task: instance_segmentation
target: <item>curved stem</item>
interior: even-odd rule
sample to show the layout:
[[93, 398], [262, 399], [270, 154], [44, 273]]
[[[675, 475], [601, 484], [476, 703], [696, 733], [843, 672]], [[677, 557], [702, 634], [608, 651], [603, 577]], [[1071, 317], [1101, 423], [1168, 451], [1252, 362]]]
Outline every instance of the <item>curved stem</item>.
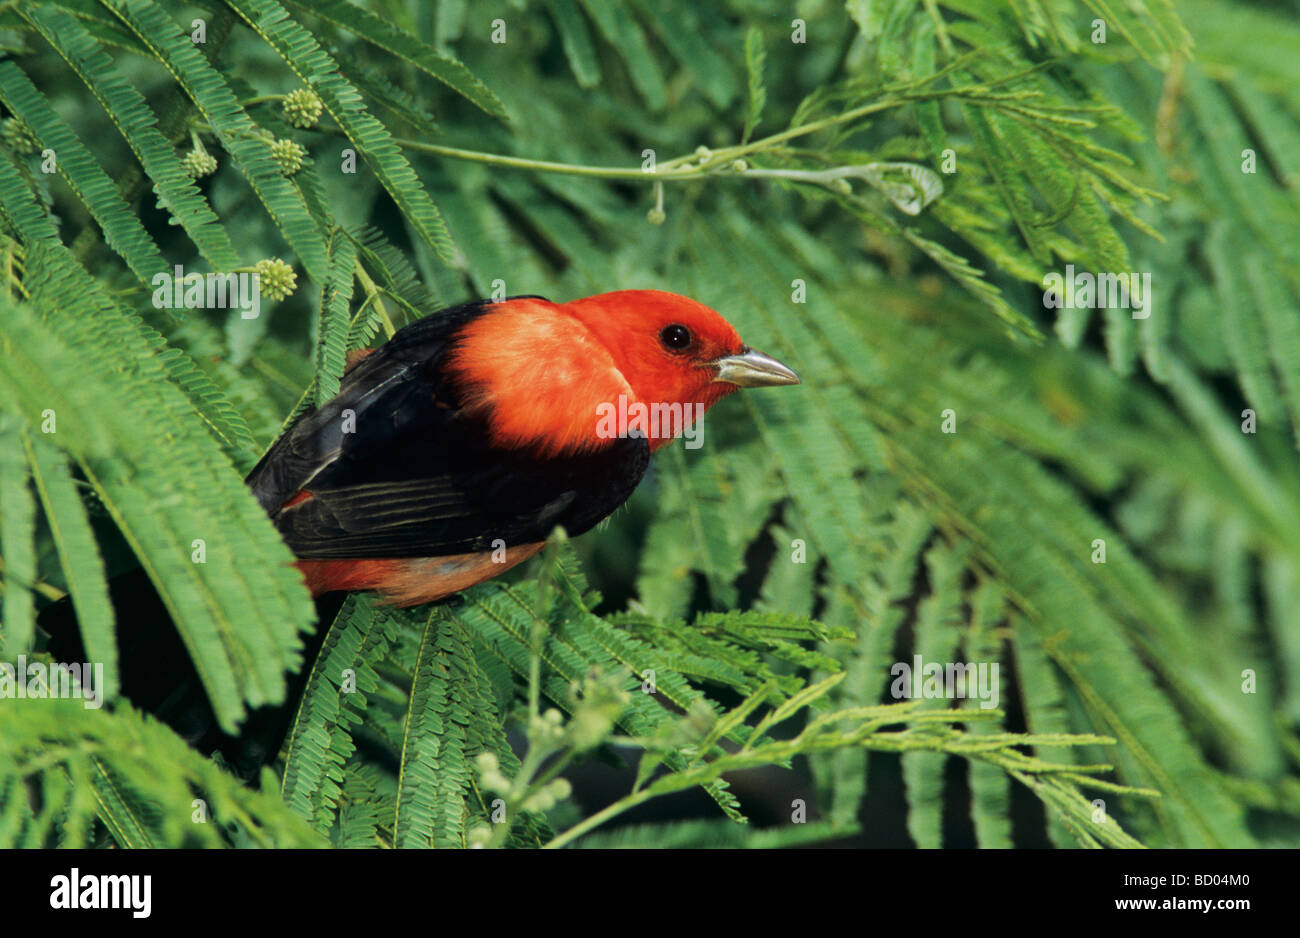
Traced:
[[697, 178], [708, 174], [698, 169], [683, 170], [665, 174], [661, 169], [652, 173], [637, 169], [593, 166], [523, 158], [427, 143], [403, 138], [394, 138], [395, 142], [403, 148], [451, 158], [511, 168], [608, 179], [630, 179]]
[[[658, 164], [654, 173], [639, 169], [566, 163], [518, 157], [429, 143], [423, 141], [394, 137], [394, 142], [404, 149], [460, 160], [510, 168], [605, 179], [651, 179], [655, 181], [696, 179], [711, 175], [731, 173], [730, 165], [733, 160], [743, 155], [774, 147], [786, 141], [858, 119], [906, 103], [907, 97], [890, 96], [868, 105], [782, 131], [756, 141], [713, 151], [697, 165], [688, 165], [699, 156], [692, 153]], [[332, 129], [322, 131], [343, 136], [342, 130]]]

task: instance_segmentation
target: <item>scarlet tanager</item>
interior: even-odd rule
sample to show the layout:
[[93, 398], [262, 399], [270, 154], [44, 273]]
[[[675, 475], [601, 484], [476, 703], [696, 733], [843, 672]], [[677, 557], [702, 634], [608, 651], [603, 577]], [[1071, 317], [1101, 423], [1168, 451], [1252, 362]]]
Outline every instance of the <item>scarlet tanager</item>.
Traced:
[[[386, 601], [407, 606], [436, 600], [497, 575], [537, 553], [556, 524], [575, 536], [585, 532], [627, 500], [646, 471], [650, 453], [671, 440], [670, 431], [648, 414], [680, 415], [689, 422], [737, 388], [799, 383], [795, 373], [778, 361], [745, 346], [734, 328], [718, 313], [689, 298], [653, 290], [623, 290], [557, 304], [534, 296], [470, 303], [411, 324], [346, 373], [338, 395], [298, 420], [255, 467], [247, 482], [293, 552], [314, 596], [336, 590], [377, 590]], [[616, 406], [636, 415], [622, 424], [632, 431], [615, 437], [598, 417]]]
[[[378, 349], [354, 353], [336, 396], [299, 418], [254, 468], [246, 481], [292, 551], [316, 601], [319, 622], [328, 624], [341, 606], [343, 590], [375, 590], [385, 602], [408, 605], [438, 600], [503, 572], [536, 553], [557, 524], [576, 537], [609, 515], [629, 497], [646, 472], [651, 452], [672, 440], [663, 426], [633, 415], [637, 405], [679, 406], [683, 420], [692, 420], [737, 388], [799, 383], [789, 367], [744, 345], [734, 328], [718, 313], [691, 299], [657, 290], [614, 291], [561, 304], [530, 296], [465, 304], [409, 324]], [[219, 751], [234, 771], [251, 780], [278, 751], [309, 668], [290, 678], [287, 704], [254, 709], [236, 737], [221, 732], [187, 649], [142, 569], [115, 576], [109, 586], [118, 624], [122, 692], [139, 708], [154, 713], [203, 753]], [[74, 610], [66, 598], [44, 609], [39, 619], [57, 661], [86, 660]], [[622, 404], [630, 416], [613, 435], [599, 414]], [[322, 624], [306, 643], [306, 660], [312, 660], [328, 631]]]

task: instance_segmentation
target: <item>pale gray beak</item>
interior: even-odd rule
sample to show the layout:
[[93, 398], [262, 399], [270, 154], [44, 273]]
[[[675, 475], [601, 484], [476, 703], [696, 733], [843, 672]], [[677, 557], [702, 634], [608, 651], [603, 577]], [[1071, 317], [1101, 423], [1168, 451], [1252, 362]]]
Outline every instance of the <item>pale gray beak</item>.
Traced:
[[740, 387], [756, 387], [800, 384], [800, 379], [794, 371], [779, 361], [756, 350], [745, 348], [741, 353], [716, 359], [711, 364], [717, 368], [717, 374], [713, 381], [730, 383]]

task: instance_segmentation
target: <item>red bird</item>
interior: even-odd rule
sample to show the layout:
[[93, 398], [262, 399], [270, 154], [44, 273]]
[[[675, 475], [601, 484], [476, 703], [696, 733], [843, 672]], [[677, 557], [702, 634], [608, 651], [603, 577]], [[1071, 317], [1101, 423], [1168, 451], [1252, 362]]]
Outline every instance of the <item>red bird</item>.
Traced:
[[[337, 396], [300, 419], [272, 446], [247, 481], [296, 556], [313, 596], [336, 590], [376, 590], [387, 602], [410, 605], [436, 600], [502, 573], [538, 552], [556, 524], [575, 536], [588, 530], [626, 501], [644, 475], [651, 452], [672, 439], [656, 421], [647, 422], [634, 405], [677, 407], [687, 423], [736, 388], [800, 383], [796, 374], [782, 363], [747, 347], [723, 316], [696, 301], [666, 292], [629, 289], [558, 304], [530, 296], [465, 304], [413, 323], [348, 369]], [[601, 415], [626, 406], [625, 434], [613, 435]]]

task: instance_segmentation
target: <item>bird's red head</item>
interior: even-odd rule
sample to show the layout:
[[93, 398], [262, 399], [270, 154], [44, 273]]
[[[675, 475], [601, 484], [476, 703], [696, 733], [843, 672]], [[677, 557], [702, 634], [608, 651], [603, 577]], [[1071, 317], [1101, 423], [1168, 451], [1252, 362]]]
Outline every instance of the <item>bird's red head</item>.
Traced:
[[[559, 304], [528, 298], [503, 301], [463, 329], [448, 367], [466, 393], [468, 407], [485, 413], [495, 440], [505, 446], [531, 448], [549, 456], [599, 447], [607, 438], [597, 418], [611, 407], [676, 405], [689, 421], [737, 388], [799, 383], [795, 373], [774, 359], [748, 348], [728, 321], [709, 307], [683, 296], [655, 290], [630, 290], [607, 293]], [[652, 450], [669, 441], [672, 436], [650, 432]], [[641, 426], [633, 408], [632, 426]]]

